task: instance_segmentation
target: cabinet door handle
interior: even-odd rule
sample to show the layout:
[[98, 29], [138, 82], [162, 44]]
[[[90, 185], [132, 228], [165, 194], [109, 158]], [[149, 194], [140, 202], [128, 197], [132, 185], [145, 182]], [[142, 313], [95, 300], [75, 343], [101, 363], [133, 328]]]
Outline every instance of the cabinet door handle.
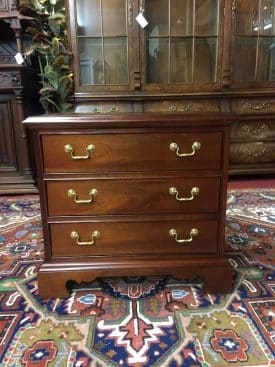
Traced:
[[64, 147], [64, 151], [70, 155], [73, 160], [86, 160], [90, 158], [90, 154], [94, 152], [95, 152], [95, 146], [93, 144], [89, 144], [86, 148], [87, 155], [83, 156], [76, 156], [74, 155], [74, 151], [73, 147], [70, 144], [66, 144]]
[[179, 243], [189, 243], [193, 241], [193, 237], [198, 235], [199, 232], [197, 228], [192, 228], [190, 232], [190, 237], [186, 239], [178, 239], [178, 235], [176, 230], [174, 229], [170, 229], [169, 231], [169, 235], [172, 237], [174, 237], [176, 242]]
[[96, 230], [91, 233], [91, 235], [92, 241], [80, 241], [80, 236], [78, 232], [74, 231], [71, 232], [71, 235], [70, 235], [73, 240], [75, 240], [76, 244], [80, 246], [93, 245], [95, 244], [95, 239], [100, 237], [100, 232]]
[[191, 190], [191, 196], [189, 197], [181, 197], [180, 198], [179, 193], [176, 187], [170, 187], [169, 190], [169, 194], [174, 196], [175, 195], [177, 201], [192, 201], [197, 194], [198, 196], [199, 192], [200, 192], [199, 187], [193, 187]]
[[184, 157], [193, 156], [196, 152], [198, 150], [201, 148], [201, 143], [196, 141], [192, 143], [192, 152], [190, 153], [180, 153], [179, 151], [180, 149], [177, 143], [172, 142], [169, 147], [171, 151], [176, 151], [176, 155], [179, 157]]
[[91, 191], [89, 193], [89, 199], [81, 199], [83, 200], [78, 199], [78, 196], [75, 190], [73, 189], [69, 189], [67, 193], [69, 197], [73, 199], [75, 203], [80, 204], [87, 204], [92, 203], [93, 199], [93, 197], [97, 195], [98, 194], [98, 190], [96, 189], [91, 189]]

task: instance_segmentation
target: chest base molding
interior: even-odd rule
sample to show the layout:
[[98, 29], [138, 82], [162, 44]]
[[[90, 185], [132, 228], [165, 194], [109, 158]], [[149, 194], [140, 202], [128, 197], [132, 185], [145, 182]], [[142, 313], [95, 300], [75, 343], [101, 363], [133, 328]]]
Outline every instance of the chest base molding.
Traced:
[[232, 292], [233, 282], [232, 284], [233, 269], [226, 258], [216, 257], [210, 257], [183, 259], [168, 258], [164, 259], [150, 259], [142, 257], [120, 259], [106, 258], [98, 261], [86, 262], [60, 262], [44, 263], [41, 267], [38, 274], [39, 289], [39, 293], [42, 298], [63, 297], [68, 297], [72, 290], [72, 285], [79, 285], [92, 282], [98, 277], [140, 276], [141, 275], [162, 276], [167, 275], [182, 279], [191, 279], [198, 276], [203, 280], [203, 293], [228, 293]]

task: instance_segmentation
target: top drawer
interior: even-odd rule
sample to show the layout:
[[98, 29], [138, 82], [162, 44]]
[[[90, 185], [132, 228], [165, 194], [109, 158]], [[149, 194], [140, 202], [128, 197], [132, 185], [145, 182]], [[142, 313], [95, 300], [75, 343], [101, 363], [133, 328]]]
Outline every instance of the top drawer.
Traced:
[[222, 150], [222, 132], [207, 133], [191, 132], [185, 133], [145, 133], [131, 134], [127, 133], [113, 134], [80, 134], [46, 135], [42, 135], [42, 142], [44, 165], [44, 172], [51, 173], [71, 173], [84, 172], [89, 173], [101, 172], [144, 171], [148, 170], [152, 171], [173, 170], [204, 169], [220, 169], [222, 160], [221, 158]]
[[242, 114], [253, 113], [274, 113], [275, 111], [275, 100], [271, 98], [237, 98], [239, 99], [234, 99], [233, 98], [231, 107], [232, 111], [238, 113]]

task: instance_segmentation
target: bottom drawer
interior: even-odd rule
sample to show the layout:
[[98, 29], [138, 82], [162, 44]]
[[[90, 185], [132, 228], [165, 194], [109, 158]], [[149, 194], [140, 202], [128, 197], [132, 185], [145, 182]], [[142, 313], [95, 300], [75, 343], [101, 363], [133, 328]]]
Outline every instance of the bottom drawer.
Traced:
[[260, 142], [238, 143], [230, 143], [230, 163], [233, 164], [239, 163], [237, 164], [258, 163], [275, 163], [275, 142], [269, 142]]
[[132, 221], [124, 222], [82, 222], [50, 224], [50, 228], [52, 251], [52, 256], [76, 257], [104, 255], [159, 254], [166, 254], [177, 253], [190, 254], [217, 253], [217, 220], [211, 220], [186, 221], [182, 220], [165, 220], [163, 221], [148, 221], [136, 222]]

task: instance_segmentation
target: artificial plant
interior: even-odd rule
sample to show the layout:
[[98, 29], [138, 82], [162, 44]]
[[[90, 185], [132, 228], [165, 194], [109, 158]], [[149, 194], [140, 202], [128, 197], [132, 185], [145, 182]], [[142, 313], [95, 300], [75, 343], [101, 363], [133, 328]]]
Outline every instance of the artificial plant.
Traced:
[[66, 26], [66, 22], [64, 4], [64, 0], [20, 0], [20, 12], [30, 17], [26, 31], [31, 37], [31, 41], [25, 52], [26, 57], [34, 54], [37, 56], [42, 87], [39, 92], [40, 96], [39, 100], [45, 112], [45, 113], [56, 112], [67, 112], [73, 107], [69, 100], [73, 90], [73, 76], [70, 64], [70, 53], [67, 47]]

